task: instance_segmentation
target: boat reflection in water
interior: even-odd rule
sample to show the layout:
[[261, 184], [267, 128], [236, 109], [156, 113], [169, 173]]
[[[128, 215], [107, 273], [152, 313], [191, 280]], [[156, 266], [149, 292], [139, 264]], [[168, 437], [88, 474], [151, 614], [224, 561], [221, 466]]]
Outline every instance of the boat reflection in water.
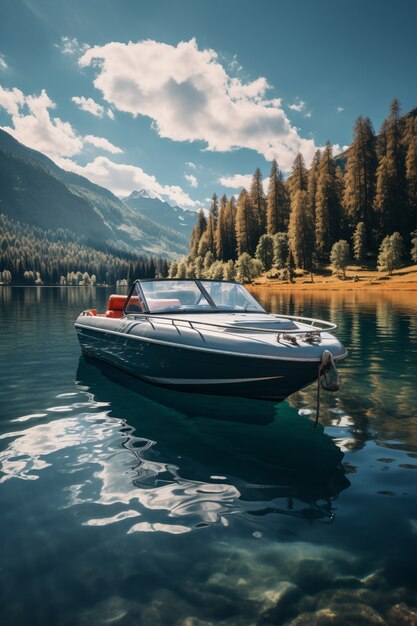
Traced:
[[170, 518], [188, 516], [188, 530], [217, 522], [228, 524], [228, 516], [237, 514], [248, 520], [271, 513], [279, 513], [307, 519], [332, 520], [334, 516], [332, 502], [342, 490], [349, 486], [342, 463], [343, 453], [325, 433], [320, 425], [314, 429], [311, 421], [290, 407], [265, 401], [191, 394], [155, 387], [103, 363], [81, 356], [77, 372], [77, 386], [93, 395], [95, 401], [109, 405], [108, 417], [120, 420], [123, 450], [132, 452], [133, 462], [117, 480], [130, 482], [122, 488], [129, 493], [130, 506], [136, 498], [145, 509], [164, 509]]

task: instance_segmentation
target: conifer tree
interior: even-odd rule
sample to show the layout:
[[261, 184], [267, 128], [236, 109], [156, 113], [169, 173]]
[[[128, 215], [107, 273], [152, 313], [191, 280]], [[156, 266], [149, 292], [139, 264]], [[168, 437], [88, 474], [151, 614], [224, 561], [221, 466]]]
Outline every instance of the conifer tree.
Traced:
[[212, 197], [212, 199], [210, 209], [210, 215], [212, 216], [214, 229], [215, 230], [217, 223], [219, 212], [219, 208], [217, 195], [215, 192]]
[[202, 209], [200, 209], [197, 214], [196, 224], [192, 231], [190, 245], [190, 257], [195, 258], [198, 253], [198, 248], [201, 238], [207, 227], [207, 222], [206, 218]]
[[308, 179], [307, 172], [303, 156], [299, 153], [298, 153], [293, 163], [291, 173], [286, 182], [287, 188], [289, 191], [292, 201], [292, 198], [297, 191], [307, 191]]
[[250, 200], [254, 217], [254, 222], [256, 225], [256, 230], [254, 234], [255, 240], [259, 239], [260, 236], [266, 232], [266, 202], [263, 187], [261, 170], [258, 167], [253, 175], [250, 192]]
[[225, 213], [225, 232], [226, 236], [224, 244], [224, 260], [230, 260], [228, 259], [236, 260], [236, 250], [237, 246], [236, 235], [236, 203], [235, 198], [236, 197], [232, 196], [226, 206]]
[[[381, 237], [397, 227], [403, 235], [407, 236], [407, 225], [406, 208], [407, 204], [406, 185], [405, 151], [402, 141], [402, 125], [399, 114], [400, 110], [399, 102], [396, 98], [390, 105], [390, 116], [386, 122], [384, 130], [385, 138], [385, 164], [382, 171], [378, 166], [377, 177], [377, 192], [375, 200], [375, 208], [380, 218], [379, 229]], [[384, 189], [384, 196], [378, 195], [378, 183], [380, 188]], [[378, 171], [384, 176], [383, 185], [378, 178]]]
[[407, 183], [408, 205], [408, 224], [411, 231], [417, 227], [417, 118], [415, 118], [412, 125], [408, 124], [413, 127], [413, 134], [410, 133], [406, 158], [406, 175]]
[[311, 271], [314, 246], [314, 223], [312, 214], [309, 206], [307, 192], [299, 190], [293, 195], [292, 201], [288, 233], [289, 245], [296, 267]]
[[417, 230], [411, 233], [411, 243], [412, 245], [410, 253], [413, 263], [417, 264]]
[[319, 175], [317, 184], [316, 205], [316, 248], [319, 258], [324, 260], [328, 257], [333, 242], [336, 241], [339, 234], [340, 224], [340, 208], [336, 178], [336, 171], [334, 161], [332, 155], [332, 149], [328, 141], [323, 152], [319, 169]]
[[346, 212], [350, 228], [362, 221], [365, 226], [365, 232], [370, 240], [373, 223], [373, 211], [375, 191], [377, 159], [376, 154], [376, 142], [374, 132], [369, 118], [359, 117], [355, 124], [353, 141], [348, 151], [345, 180], [345, 188], [343, 198], [343, 205]]
[[319, 149], [315, 152], [311, 166], [308, 172], [307, 186], [308, 202], [309, 208], [314, 221], [315, 223], [316, 213], [316, 202], [317, 184], [318, 180], [320, 163], [321, 159], [321, 152]]
[[219, 214], [217, 222], [216, 233], [216, 254], [217, 258], [221, 260], [225, 260], [231, 257], [226, 257], [228, 251], [227, 250], [227, 199], [226, 195], [223, 195], [220, 202]]
[[365, 259], [366, 251], [366, 230], [364, 222], [359, 222], [357, 225], [353, 235], [353, 246], [354, 256], [355, 260], [361, 262]]
[[236, 216], [236, 229], [237, 251], [238, 256], [246, 252], [251, 255], [253, 254], [255, 249], [257, 228], [258, 224], [256, 215], [254, 215], [248, 192], [243, 188], [238, 197]]
[[276, 159], [273, 159], [269, 180], [267, 200], [267, 234], [272, 235], [285, 229], [288, 223], [289, 203], [288, 195], [283, 180], [282, 174], [278, 167]]

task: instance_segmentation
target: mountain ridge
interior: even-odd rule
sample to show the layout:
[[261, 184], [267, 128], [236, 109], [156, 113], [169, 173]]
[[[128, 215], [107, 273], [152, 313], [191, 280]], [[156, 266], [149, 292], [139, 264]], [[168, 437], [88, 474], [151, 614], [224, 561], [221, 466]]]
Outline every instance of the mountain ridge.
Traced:
[[94, 183], [81, 175], [63, 170], [45, 155], [22, 144], [5, 131], [0, 130], [0, 211], [15, 219], [46, 229], [63, 227], [71, 230], [80, 236], [87, 236], [91, 244], [103, 244], [107, 242], [114, 247], [128, 248], [132, 252], [137, 252], [174, 257], [186, 253], [189, 236], [156, 222], [149, 216], [137, 209], [133, 209], [119, 199], [109, 190]]

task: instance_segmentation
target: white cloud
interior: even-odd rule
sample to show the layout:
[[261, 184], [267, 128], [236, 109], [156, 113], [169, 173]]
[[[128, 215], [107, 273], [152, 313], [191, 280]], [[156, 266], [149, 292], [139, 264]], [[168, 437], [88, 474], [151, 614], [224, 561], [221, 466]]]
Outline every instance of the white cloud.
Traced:
[[91, 135], [86, 135], [83, 139], [84, 143], [90, 144], [97, 148], [104, 150], [113, 154], [119, 154], [123, 152], [123, 150], [113, 144], [105, 138]]
[[[234, 174], [233, 176], [219, 177], [219, 183], [225, 187], [231, 189], [237, 189], [239, 190], [243, 188], [249, 190], [251, 186], [253, 176], [250, 174], [242, 175], [244, 174]], [[265, 193], [267, 192], [269, 180], [269, 176], [263, 180], [263, 188]]]
[[5, 71], [8, 69], [8, 65], [5, 60], [4, 55], [0, 54], [0, 71]]
[[71, 160], [61, 161], [60, 165], [66, 169], [80, 174], [100, 185], [111, 189], [113, 193], [121, 197], [129, 195], [134, 190], [139, 190], [144, 188], [150, 191], [158, 198], [183, 207], [193, 208], [197, 205], [181, 187], [173, 185], [162, 185], [157, 181], [155, 177], [144, 172], [142, 168], [128, 164], [122, 164], [116, 163], [104, 156], [99, 156], [91, 162], [82, 167]]
[[338, 114], [344, 111], [344, 107], [340, 106], [338, 106], [336, 110]]
[[335, 156], [345, 151], [349, 148], [349, 145], [345, 145], [341, 146], [338, 144], [333, 144], [332, 147], [332, 154]]
[[312, 114], [311, 112], [306, 112], [304, 116], [306, 118], [311, 118]]
[[25, 102], [25, 97], [23, 93], [19, 89], [15, 88], [9, 90], [3, 88], [0, 84], [0, 107], [4, 108], [9, 115], [19, 115], [19, 107], [23, 106]]
[[44, 90], [38, 96], [34, 95], [25, 96], [19, 89], [5, 90], [0, 87], [0, 104], [11, 115], [13, 127], [3, 127], [4, 130], [12, 135], [19, 141], [30, 147], [40, 151], [55, 159], [63, 156], [67, 157], [76, 155], [82, 150], [83, 140], [72, 127], [70, 123], [62, 121], [59, 117], [51, 117], [49, 111], [57, 107]]
[[81, 109], [97, 117], [101, 118], [106, 114], [110, 119], [114, 120], [114, 115], [113, 111], [109, 108], [107, 109], [103, 106], [96, 102], [93, 98], [89, 97], [87, 98], [83, 96], [75, 96], [70, 99]]
[[198, 182], [197, 178], [193, 175], [191, 174], [185, 174], [184, 177], [190, 185], [192, 187], [197, 188], [198, 186]]
[[88, 112], [97, 117], [102, 117], [105, 113], [105, 108], [94, 100], [93, 98], [86, 98], [83, 96], [75, 96], [70, 99], [82, 110]]
[[61, 52], [63, 54], [70, 56], [78, 56], [83, 53], [87, 51], [90, 47], [87, 43], [80, 44], [76, 38], [71, 38], [66, 36], [62, 36], [59, 44], [54, 44]]
[[51, 117], [50, 113], [56, 106], [44, 90], [37, 96], [24, 94], [16, 88], [9, 90], [0, 87], [0, 106], [8, 112], [12, 119], [13, 126], [1, 128], [24, 144], [42, 152], [50, 157], [60, 166], [67, 170], [74, 171], [111, 190], [118, 195], [129, 195], [134, 189], [147, 188], [159, 197], [184, 207], [195, 208], [196, 204], [180, 186], [172, 185], [161, 185], [154, 176], [147, 174], [139, 167], [127, 164], [117, 164], [103, 156], [99, 156], [93, 161], [84, 166], [80, 166], [70, 158], [80, 154], [86, 146], [90, 145], [115, 154], [123, 151], [104, 138], [91, 135], [80, 136], [70, 124], [57, 117]]
[[313, 140], [301, 137], [297, 129], [292, 126], [281, 106], [281, 100], [277, 98], [268, 100], [265, 95], [270, 88], [264, 76], [248, 83], [229, 76], [213, 49], [199, 50], [193, 39], [173, 46], [151, 40], [127, 44], [114, 42], [91, 48], [81, 56], [79, 63], [81, 67], [94, 66], [96, 73], [94, 86], [102, 92], [104, 99], [120, 111], [151, 117], [160, 136], [178, 141], [204, 141], [207, 149], [213, 151], [229, 151], [235, 148], [247, 148], [255, 150], [269, 160], [276, 158], [282, 170], [288, 171], [296, 155], [300, 150], [309, 164], [316, 147]]
[[297, 103], [295, 103], [288, 106], [288, 108], [297, 112], [301, 112], [305, 109], [306, 103], [303, 101], [301, 100]]
[[240, 189], [244, 188], [249, 189], [251, 184], [252, 179], [252, 175], [249, 174], [245, 175], [239, 174], [235, 174], [231, 176], [220, 177], [219, 180], [220, 184], [227, 188], [234, 189]]
[[186, 162], [185, 165], [191, 169], [196, 170], [196, 165], [192, 162]]

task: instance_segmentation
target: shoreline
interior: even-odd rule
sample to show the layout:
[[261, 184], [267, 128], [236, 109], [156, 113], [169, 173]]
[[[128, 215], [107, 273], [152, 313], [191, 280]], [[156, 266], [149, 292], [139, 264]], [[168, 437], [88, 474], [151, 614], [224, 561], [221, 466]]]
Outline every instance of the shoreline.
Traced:
[[363, 291], [372, 292], [385, 291], [406, 291], [413, 292], [417, 291], [417, 265], [403, 267], [393, 271], [392, 276], [372, 269], [351, 265], [346, 268], [347, 276], [343, 279], [331, 274], [331, 268], [327, 267], [313, 276], [314, 282], [310, 281], [310, 275], [306, 273], [295, 275], [293, 282], [279, 280], [265, 275], [254, 279], [250, 286], [256, 288], [261, 288], [276, 291]]
[[388, 292], [401, 291], [417, 292], [417, 281], [395, 281], [387, 283], [381, 283], [374, 281], [360, 281], [356, 282], [350, 281], [330, 282], [299, 283], [301, 282], [288, 283], [284, 283], [277, 281], [266, 281], [262, 282], [256, 280], [247, 286], [251, 288], [261, 288], [270, 291], [307, 291], [311, 292], [332, 291], [338, 292], [341, 291], [358, 291], [375, 292], [384, 291]]

